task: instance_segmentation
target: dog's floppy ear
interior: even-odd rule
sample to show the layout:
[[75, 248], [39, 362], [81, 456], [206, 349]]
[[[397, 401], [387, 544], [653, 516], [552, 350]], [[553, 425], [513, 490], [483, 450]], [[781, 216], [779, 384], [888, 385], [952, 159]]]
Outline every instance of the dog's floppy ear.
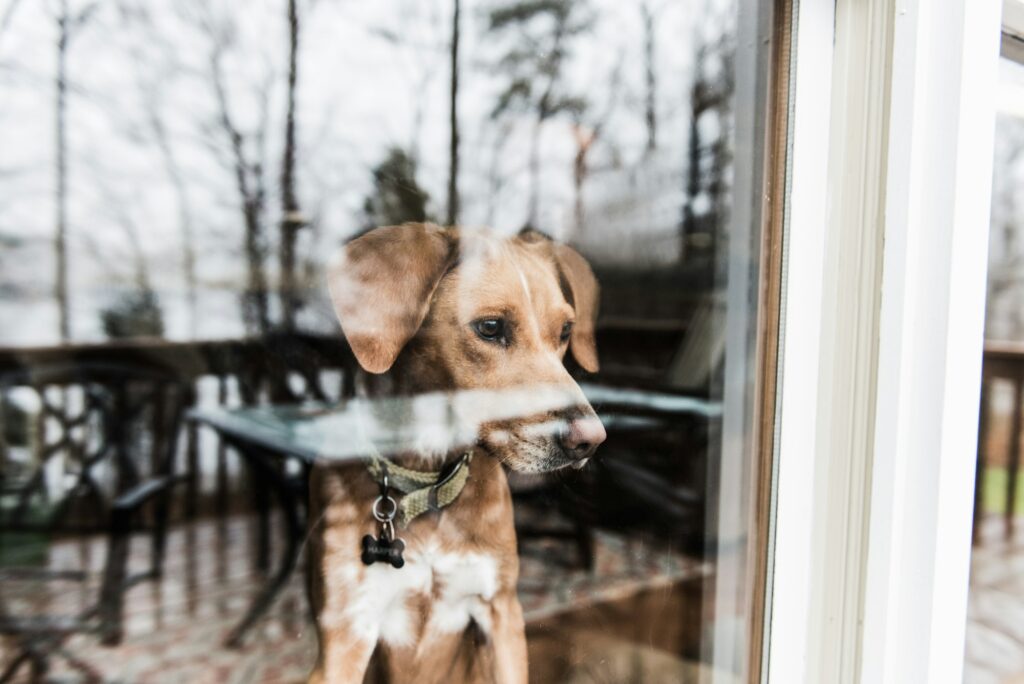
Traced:
[[454, 238], [450, 232], [433, 225], [408, 224], [375, 229], [348, 243], [332, 262], [328, 274], [328, 287], [335, 311], [345, 335], [359, 364], [370, 373], [383, 373], [392, 366], [401, 350], [420, 328], [428, 312], [432, 296], [440, 280], [455, 258]]
[[595, 277], [588, 263], [580, 254], [570, 247], [555, 242], [553, 247], [559, 270], [569, 288], [576, 315], [572, 334], [570, 340], [570, 349], [574, 357], [581, 367], [590, 372], [596, 372], [599, 367], [595, 336], [595, 328], [598, 309], [599, 288]]

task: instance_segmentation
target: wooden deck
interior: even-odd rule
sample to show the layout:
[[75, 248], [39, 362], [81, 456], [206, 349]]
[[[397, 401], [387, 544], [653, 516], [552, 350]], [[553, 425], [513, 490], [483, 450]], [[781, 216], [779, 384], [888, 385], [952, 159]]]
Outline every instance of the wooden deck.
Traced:
[[[226, 649], [221, 644], [262, 579], [254, 565], [254, 527], [250, 518], [236, 515], [220, 523], [208, 522], [176, 527], [171, 539], [164, 580], [133, 588], [126, 607], [126, 641], [116, 648], [100, 648], [92, 638], [80, 636], [69, 641], [70, 651], [95, 668], [105, 682], [209, 682], [213, 684], [302, 681], [315, 655], [315, 643], [298, 577], [240, 651]], [[701, 587], [712, 569], [684, 557], [630, 545], [620, 537], [601, 534], [595, 575], [569, 570], [555, 559], [558, 549], [533, 548], [524, 556], [520, 592], [531, 627], [531, 656], [538, 667], [565, 668], [551, 654], [563, 657], [573, 623], [583, 624], [603, 638], [628, 630], [628, 617], [651, 612], [640, 606], [650, 603], [661, 618], [675, 613], [680, 619], [663, 623], [663, 644], [653, 644], [649, 623], [636, 625], [643, 638], [629, 635], [632, 643], [663, 654], [649, 659], [654, 663], [692, 649], [700, 637]], [[1024, 684], [1024, 518], [1018, 518], [1014, 540], [1006, 540], [1003, 515], [989, 514], [982, 523], [979, 543], [973, 552], [966, 641], [965, 684]], [[102, 567], [98, 544], [87, 542], [62, 542], [50, 548], [49, 565], [54, 568]], [[21, 595], [26, 600], [41, 601], [48, 613], [80, 607], [90, 594], [50, 586], [45, 590]], [[53, 670], [68, 682], [82, 681], [58, 661]], [[0, 669], [12, 651], [0, 641]], [[587, 646], [575, 650], [585, 658]]]
[[[252, 631], [241, 649], [227, 649], [222, 644], [231, 627], [240, 619], [263, 578], [255, 565], [255, 524], [250, 516], [233, 516], [227, 519], [176, 526], [170, 537], [163, 580], [133, 587], [126, 602], [125, 641], [117, 647], [101, 647], [93, 636], [77, 635], [66, 643], [68, 650], [95, 672], [96, 681], [129, 684], [181, 683], [248, 684], [305, 681], [316, 654], [315, 636], [306, 606], [300, 571], [263, 621]], [[678, 656], [696, 650], [702, 594], [711, 566], [679, 554], [650, 548], [637, 540], [597, 531], [593, 572], [571, 567], [575, 548], [553, 540], [531, 541], [522, 554], [519, 594], [530, 630], [535, 670], [561, 674], [589, 658], [608, 657], [606, 644], [594, 655], [593, 638], [568, 646], [579, 625], [598, 630], [603, 639], [617, 638], [623, 653], [639, 654], [652, 672], [691, 672], [696, 666]], [[20, 590], [5, 585], [3, 598], [21, 614], [74, 614], [95, 597], [77, 585], [33, 584], [21, 582]], [[102, 566], [102, 546], [94, 540], [60, 542], [49, 547], [48, 566], [52, 569], [90, 567], [97, 572]], [[88, 681], [57, 657], [50, 672], [62, 682]], [[133, 545], [132, 565], [144, 568], [147, 557], [145, 539]], [[14, 652], [11, 643], [0, 642], [0, 671]], [[651, 635], [650, 610], [659, 614], [659, 633]]]
[[1005, 535], [1005, 522], [1002, 515], [989, 514], [983, 518], [979, 532], [979, 543], [973, 548], [966, 639], [965, 684], [1024, 684], [1024, 520], [1018, 515], [1013, 539], [1007, 539]]

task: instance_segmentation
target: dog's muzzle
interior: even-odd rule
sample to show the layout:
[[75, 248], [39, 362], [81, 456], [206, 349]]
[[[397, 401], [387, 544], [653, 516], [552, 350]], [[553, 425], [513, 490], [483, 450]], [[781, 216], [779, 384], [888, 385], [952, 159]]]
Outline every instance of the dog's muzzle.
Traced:
[[574, 461], [583, 461], [591, 457], [599, 445], [604, 442], [607, 436], [606, 430], [598, 417], [594, 413], [578, 413], [568, 419], [564, 428], [558, 436], [559, 444], [567, 456]]

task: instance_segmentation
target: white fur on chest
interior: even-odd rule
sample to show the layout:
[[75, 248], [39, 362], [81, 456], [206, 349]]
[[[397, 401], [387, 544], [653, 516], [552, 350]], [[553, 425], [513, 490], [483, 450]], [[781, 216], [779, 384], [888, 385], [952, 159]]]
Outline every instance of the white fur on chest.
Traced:
[[[497, 592], [498, 566], [493, 556], [477, 553], [439, 552], [433, 549], [411, 549], [406, 554], [406, 564], [398, 570], [381, 562], [364, 568], [363, 575], [350, 594], [351, 599], [344, 609], [344, 619], [359, 635], [372, 642], [381, 640], [393, 646], [408, 646], [414, 644], [425, 632], [450, 633], [464, 631], [472, 619], [485, 633], [489, 633], [491, 626], [489, 605]], [[413, 601], [417, 596], [429, 598], [428, 614], [424, 616]], [[352, 576], [352, 572], [339, 569], [341, 575]]]

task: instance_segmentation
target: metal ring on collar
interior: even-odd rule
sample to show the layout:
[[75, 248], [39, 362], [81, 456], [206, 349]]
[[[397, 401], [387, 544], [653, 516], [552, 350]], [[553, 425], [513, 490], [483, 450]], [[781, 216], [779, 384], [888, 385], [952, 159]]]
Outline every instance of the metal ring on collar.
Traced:
[[[375, 519], [380, 522], [389, 522], [394, 519], [398, 511], [398, 504], [394, 498], [382, 495], [377, 497], [372, 508], [372, 512]], [[380, 505], [383, 501], [387, 501], [390, 505], [390, 510], [386, 514], [380, 510]]]

